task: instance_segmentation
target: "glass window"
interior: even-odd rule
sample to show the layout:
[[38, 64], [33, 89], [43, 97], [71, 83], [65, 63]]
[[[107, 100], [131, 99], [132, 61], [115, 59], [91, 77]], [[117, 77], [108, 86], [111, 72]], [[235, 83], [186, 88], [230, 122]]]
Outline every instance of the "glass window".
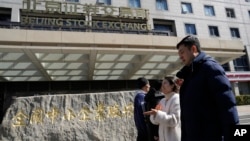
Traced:
[[1, 8], [0, 6], [0, 21], [6, 22], [10, 22], [11, 20], [11, 8]]
[[249, 71], [248, 63], [247, 58], [247, 56], [245, 55], [241, 57], [234, 60], [233, 59], [234, 66], [236, 71]]
[[67, 2], [79, 2], [79, 0], [64, 0]]
[[102, 4], [111, 5], [111, 0], [97, 0], [99, 4]]
[[159, 10], [168, 10], [167, 3], [167, 1], [165, 0], [156, 0], [156, 9]]
[[240, 36], [239, 29], [237, 28], [230, 28], [231, 36], [234, 38], [240, 38]]
[[172, 26], [170, 25], [166, 25], [154, 24], [154, 30], [163, 31], [168, 31], [172, 32]]
[[230, 71], [230, 68], [228, 63], [224, 64], [222, 66], [225, 71]]
[[176, 35], [175, 26], [175, 21], [170, 20], [154, 19], [153, 18], [153, 23], [154, 27], [153, 31], [153, 35], [161, 35], [174, 36]]
[[244, 94], [244, 95], [248, 94], [249, 96], [250, 92], [250, 83], [248, 82], [238, 82], [238, 85], [240, 94]]
[[226, 8], [226, 11], [227, 17], [234, 18], [236, 18], [235, 14], [234, 9], [230, 8]]
[[205, 5], [204, 7], [204, 11], [206, 16], [215, 16], [214, 7], [212, 6]]
[[208, 26], [209, 28], [209, 32], [211, 36], [214, 36], [219, 37], [219, 33], [218, 28], [217, 26]]
[[152, 34], [157, 35], [164, 35], [171, 36], [172, 30], [172, 26], [170, 25], [164, 25], [158, 24], [154, 24], [154, 33]]
[[182, 2], [181, 4], [182, 8], [182, 13], [184, 14], [189, 13], [193, 13], [192, 8], [192, 7], [191, 3], [186, 3]]
[[133, 8], [140, 8], [141, 7], [140, 0], [129, 0], [129, 6]]
[[195, 24], [185, 24], [186, 34], [188, 34], [197, 35], [196, 31]]

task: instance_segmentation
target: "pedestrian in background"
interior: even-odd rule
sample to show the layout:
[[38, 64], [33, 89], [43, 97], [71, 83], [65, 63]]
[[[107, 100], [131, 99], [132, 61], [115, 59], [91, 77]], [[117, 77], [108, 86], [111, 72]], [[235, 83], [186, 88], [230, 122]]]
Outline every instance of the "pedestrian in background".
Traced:
[[181, 136], [180, 119], [180, 107], [178, 89], [179, 87], [174, 81], [173, 77], [165, 77], [163, 80], [161, 90], [163, 94], [164, 92], [165, 98], [161, 99], [160, 103], [153, 109], [151, 109], [151, 111], [144, 112], [145, 115], [150, 115], [150, 121], [154, 124], [159, 125], [159, 131], [158, 129], [159, 137], [159, 141], [180, 141]]
[[136, 94], [134, 100], [134, 119], [138, 135], [137, 136], [137, 141], [147, 141], [148, 135], [147, 129], [145, 121], [145, 117], [144, 117], [143, 113], [145, 110], [145, 103], [144, 99], [145, 95], [149, 92], [150, 88], [150, 86], [149, 82], [146, 78], [142, 77], [138, 78], [136, 82], [137, 82], [137, 86], [138, 90], [137, 89]]
[[238, 113], [236, 107], [236, 102], [235, 97], [232, 91], [231, 85], [226, 75], [224, 70], [221, 65], [208, 55], [201, 51], [200, 43], [197, 37], [191, 35], [182, 39], [177, 45], [178, 53], [181, 60], [185, 66], [177, 73], [177, 77], [184, 80], [180, 88], [181, 121], [181, 131], [182, 135], [181, 137], [181, 141], [228, 141], [230, 134], [230, 128], [239, 122]]
[[[151, 81], [151, 84], [150, 91], [146, 94], [145, 99], [144, 97], [146, 107], [146, 111], [150, 111], [151, 109], [156, 107], [157, 104], [159, 104], [160, 100], [165, 97], [163, 93], [161, 92], [162, 80], [153, 80], [155, 81]], [[158, 130], [158, 125], [154, 125], [150, 120], [150, 116], [148, 114], [146, 117], [146, 122], [147, 126], [148, 136], [149, 136], [147, 141], [158, 141], [159, 137]]]

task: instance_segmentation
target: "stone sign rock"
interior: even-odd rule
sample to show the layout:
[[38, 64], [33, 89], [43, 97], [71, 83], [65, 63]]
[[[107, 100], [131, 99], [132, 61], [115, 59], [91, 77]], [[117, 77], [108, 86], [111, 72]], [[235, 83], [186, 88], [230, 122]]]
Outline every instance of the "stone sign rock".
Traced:
[[120, 92], [90, 93], [86, 94], [76, 94], [54, 95], [47, 95], [27, 97], [19, 97], [15, 99], [7, 111], [0, 127], [0, 140], [10, 140], [17, 141], [21, 140], [30, 141], [41, 141], [45, 140], [58, 141], [136, 141], [136, 130], [133, 118], [133, 108], [134, 91], [122, 91]]

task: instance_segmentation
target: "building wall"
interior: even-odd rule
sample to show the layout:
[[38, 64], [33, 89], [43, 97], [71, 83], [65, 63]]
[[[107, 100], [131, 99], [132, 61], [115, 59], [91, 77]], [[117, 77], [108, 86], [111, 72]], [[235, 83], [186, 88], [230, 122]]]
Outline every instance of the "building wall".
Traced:
[[[171, 20], [175, 21], [176, 26], [177, 36], [182, 37], [186, 35], [184, 23], [190, 23], [195, 24], [197, 32], [197, 36], [201, 38], [214, 38], [209, 35], [208, 25], [218, 26], [220, 35], [219, 39], [223, 39], [230, 40], [232, 39], [229, 28], [232, 27], [239, 28], [241, 39], [233, 39], [236, 40], [242, 40], [244, 44], [249, 45], [250, 35], [250, 17], [248, 12], [250, 9], [250, 2], [245, 2], [245, 0], [211, 0], [184, 0], [186, 1], [177, 0], [173, 1], [167, 0], [168, 6], [168, 10], [166, 11], [156, 9], [156, 0], [141, 0], [141, 8], [145, 9], [149, 9], [149, 23], [153, 23], [153, 19], [160, 19]], [[20, 21], [19, 13], [19, 9], [22, 8], [22, 0], [14, 0], [10, 1], [4, 0], [0, 0], [0, 7], [11, 7], [12, 9], [11, 21], [16, 22]], [[181, 14], [181, 2], [187, 2], [192, 4], [193, 14]], [[120, 7], [128, 7], [129, 4], [129, 0], [112, 0], [111, 2], [113, 6]], [[215, 16], [211, 17], [209, 16], [205, 16], [204, 11], [204, 5], [209, 5], [214, 6]], [[226, 15], [225, 8], [233, 8], [235, 12], [236, 18], [228, 18]], [[82, 4], [87, 3], [96, 4], [96, 0], [82, 0], [80, 1]]]
[[[156, 0], [141, 0], [141, 8], [149, 10], [149, 19], [148, 23], [151, 24], [153, 30], [154, 27], [153, 19], [170, 20], [174, 21], [176, 29], [176, 34], [179, 38], [183, 37], [187, 35], [185, 31], [185, 23], [195, 24], [198, 37], [207, 39], [212, 38], [216, 38], [224, 40], [238, 40], [243, 42], [243, 44], [246, 48], [247, 55], [250, 54], [250, 21], [250, 17], [249, 13], [250, 9], [250, 2], [246, 2], [245, 0], [173, 0], [167, 0], [168, 7], [168, 11], [156, 10]], [[5, 0], [0, 0], [0, 7], [5, 7], [12, 8], [11, 19], [12, 22], [20, 22], [19, 9], [22, 8], [22, 0], [11, 0], [13, 1]], [[191, 3], [192, 7], [193, 13], [189, 14], [181, 14], [181, 2]], [[129, 0], [111, 0], [111, 5], [118, 7], [129, 7]], [[208, 26], [218, 26], [220, 37], [213, 37], [209, 35], [209, 31]], [[204, 5], [209, 5], [214, 7], [215, 16], [206, 16], [204, 13]], [[231, 27], [239, 29], [240, 34], [240, 38], [232, 38], [231, 36], [230, 29]], [[236, 16], [236, 18], [227, 18], [225, 8], [233, 8]], [[96, 4], [97, 0], [80, 0], [80, 3]], [[207, 46], [207, 44], [202, 44], [202, 46]], [[248, 62], [250, 62], [249, 55], [248, 58]], [[230, 70], [233, 71], [233, 69]]]
[[19, 22], [20, 20], [19, 13], [19, 9], [22, 8], [22, 0], [14, 0], [10, 1], [6, 0], [0, 0], [0, 7], [12, 8], [11, 19], [12, 22]]
[[[215, 1], [217, 0], [212, 1], [202, 0], [204, 1], [196, 0], [187, 0], [182, 2], [189, 2], [192, 4], [193, 12], [192, 14], [181, 14], [181, 1], [168, 1], [169, 7], [168, 5], [169, 11], [163, 11], [155, 10], [155, 4], [155, 0], [151, 0], [146, 6], [141, 8], [148, 8], [150, 12], [150, 18], [164, 19], [168, 19], [173, 20], [176, 22], [177, 31], [177, 35], [181, 37], [186, 35], [185, 30], [184, 23], [191, 23], [196, 25], [197, 35], [202, 38], [211, 38], [208, 29], [208, 25], [218, 26], [220, 34], [220, 39], [232, 39], [229, 28], [234, 27], [239, 28], [241, 37], [241, 39], [245, 44], [249, 44], [249, 36], [248, 34], [250, 19], [248, 13], [249, 8], [250, 10], [250, 3], [243, 2], [245, 0], [222, 2], [224, 1]], [[214, 6], [215, 13], [214, 17], [205, 16], [204, 11], [204, 5], [209, 5]], [[225, 17], [226, 16], [225, 8], [234, 8], [236, 17], [235, 19]]]

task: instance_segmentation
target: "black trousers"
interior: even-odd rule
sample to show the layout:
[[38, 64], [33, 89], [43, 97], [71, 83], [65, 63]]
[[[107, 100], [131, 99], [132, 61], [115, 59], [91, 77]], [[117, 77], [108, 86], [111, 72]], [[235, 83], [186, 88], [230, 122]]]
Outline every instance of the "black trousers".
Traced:
[[148, 136], [143, 134], [138, 134], [137, 139], [136, 141], [148, 141]]

